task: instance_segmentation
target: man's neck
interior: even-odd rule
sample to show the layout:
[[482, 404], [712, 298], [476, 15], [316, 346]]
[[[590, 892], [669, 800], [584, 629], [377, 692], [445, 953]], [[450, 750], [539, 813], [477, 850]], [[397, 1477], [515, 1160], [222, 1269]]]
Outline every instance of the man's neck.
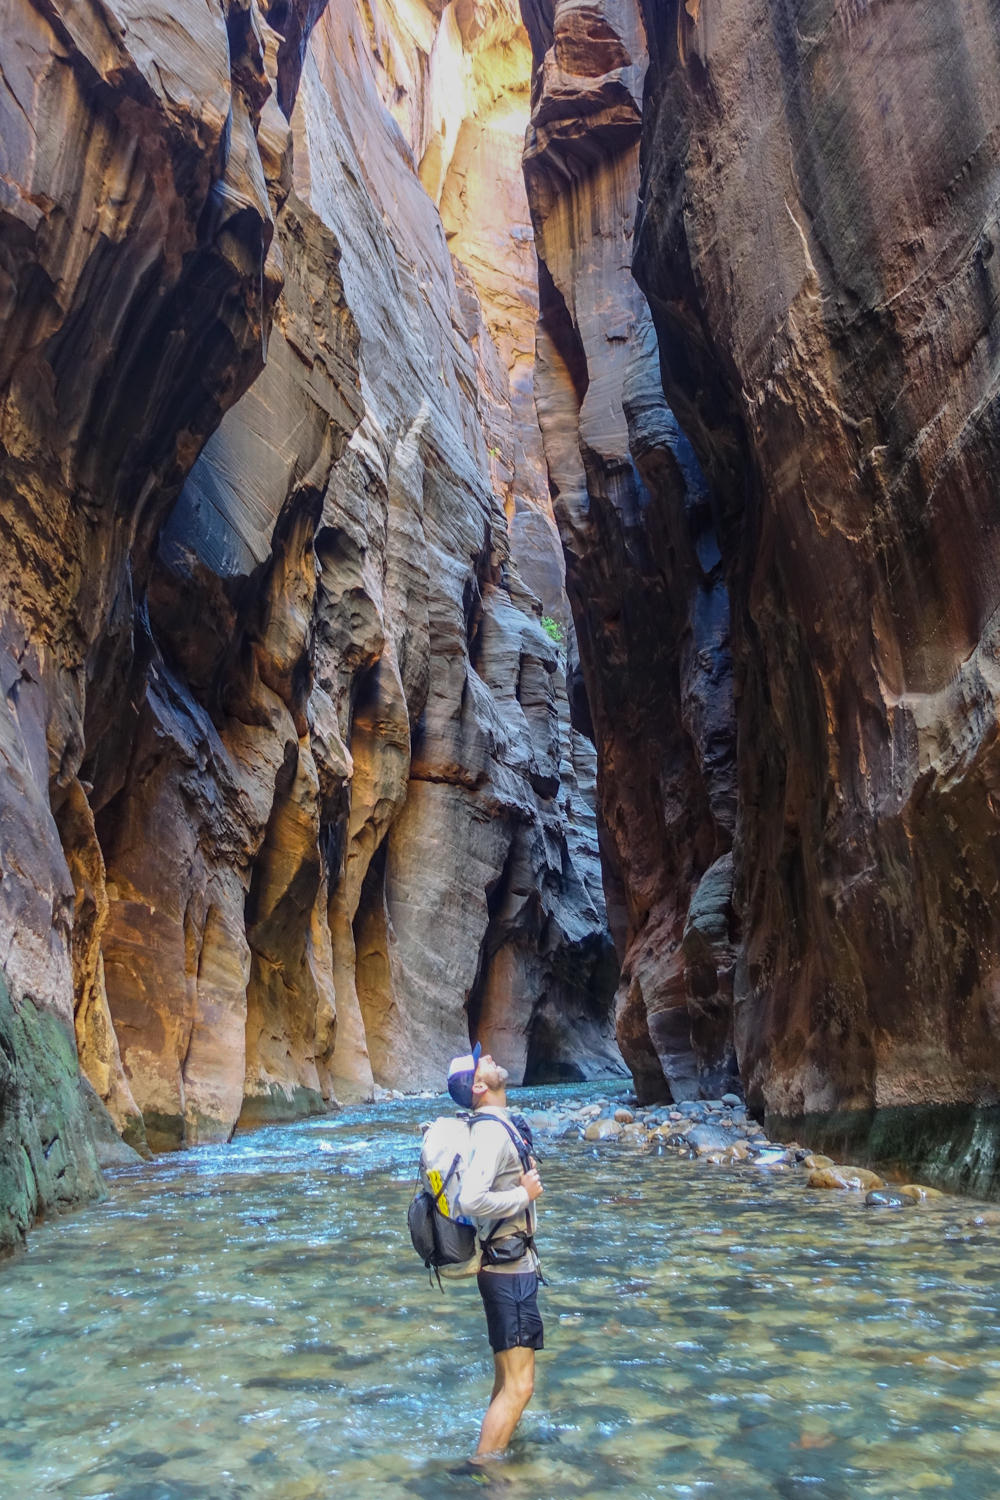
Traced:
[[501, 1108], [505, 1109], [507, 1106], [506, 1090], [490, 1090], [483, 1095], [475, 1107], [481, 1109], [487, 1107]]

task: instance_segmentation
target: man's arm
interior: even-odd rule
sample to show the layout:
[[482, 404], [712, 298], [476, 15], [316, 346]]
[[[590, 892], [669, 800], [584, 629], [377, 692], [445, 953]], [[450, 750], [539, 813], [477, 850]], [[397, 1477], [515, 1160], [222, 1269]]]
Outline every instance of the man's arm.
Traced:
[[524, 1186], [516, 1186], [505, 1191], [493, 1191], [493, 1185], [510, 1141], [501, 1125], [489, 1132], [478, 1131], [465, 1173], [458, 1204], [459, 1212], [471, 1218], [500, 1220], [513, 1217], [525, 1210], [530, 1200], [529, 1192]]

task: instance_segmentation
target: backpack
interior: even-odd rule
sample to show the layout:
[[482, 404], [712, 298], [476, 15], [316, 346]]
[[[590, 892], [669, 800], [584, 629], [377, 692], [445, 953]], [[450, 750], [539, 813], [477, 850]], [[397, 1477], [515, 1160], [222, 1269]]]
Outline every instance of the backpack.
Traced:
[[[476, 1225], [457, 1211], [463, 1176], [471, 1152], [473, 1127], [478, 1119], [490, 1118], [504, 1126], [515, 1145], [523, 1170], [527, 1171], [530, 1164], [529, 1152], [522, 1138], [497, 1117], [463, 1113], [456, 1116], [441, 1116], [426, 1129], [421, 1151], [416, 1192], [408, 1211], [408, 1227], [414, 1248], [427, 1269], [435, 1274], [440, 1287], [440, 1270], [459, 1267], [450, 1274], [464, 1275], [477, 1253]], [[501, 1220], [482, 1243], [485, 1251], [501, 1225]]]

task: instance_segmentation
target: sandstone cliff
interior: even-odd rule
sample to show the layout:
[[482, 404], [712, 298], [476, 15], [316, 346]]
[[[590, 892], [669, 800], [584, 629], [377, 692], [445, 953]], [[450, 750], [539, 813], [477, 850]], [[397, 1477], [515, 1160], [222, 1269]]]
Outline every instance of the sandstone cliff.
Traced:
[[[619, 1065], [607, 1013], [615, 973], [598, 878], [590, 751], [570, 728], [563, 656], [539, 622], [543, 612], [568, 618], [536, 439], [513, 441], [526, 403], [524, 318], [501, 337], [503, 299], [531, 308], [532, 285], [501, 276], [491, 295], [449, 252], [446, 233], [474, 242], [475, 195], [460, 126], [487, 87], [508, 136], [518, 105], [506, 59], [525, 41], [505, 6], [399, 8], [387, 20], [354, 3], [156, 7], [92, 3], [18, 10], [8, 30], [0, 95], [2, 342], [3, 791], [3, 1008], [0, 1018], [3, 1243], [39, 1209], [98, 1189], [94, 1134], [111, 1149], [98, 1096], [128, 1140], [154, 1148], [228, 1136], [237, 1123], [329, 1107], [335, 1097], [432, 1082], [474, 1026], [524, 1074], [570, 1076]], [[524, 214], [510, 245], [524, 259]]]
[[[703, 984], [695, 951], [735, 978], [735, 1045], [754, 1108], [891, 1156], [934, 1157], [941, 1174], [982, 1189], [997, 1188], [998, 1004], [996, 578], [998, 88], [1000, 21], [985, 0], [891, 6], [836, 0], [799, 4], [643, 0], [641, 7], [524, 0], [537, 66], [526, 170], [539, 237], [549, 422], [543, 421], [602, 764], [601, 805], [627, 908], [621, 1014], [630, 1061], [643, 1052], [651, 1090], [661, 1068], [673, 1088], [662, 1001], [647, 998], [642, 955], [659, 942], [655, 983], [687, 989], [688, 1002]], [[644, 306], [622, 272], [636, 210], [635, 273], [651, 307], [666, 398], [701, 465], [660, 521], [638, 429], [658, 398], [632, 402], [617, 330], [639, 343]], [[657, 682], [675, 672], [641, 752], [612, 749], [622, 710], [600, 700], [637, 666], [637, 648]], [[707, 613], [690, 609], [693, 583], [713, 605], [715, 648], [694, 653], [711, 682], [715, 719], [690, 713], [685, 667]], [[595, 608], [594, 538], [621, 549], [604, 609]], [[719, 693], [726, 676], [724, 577], [730, 597], [736, 705], [727, 727]], [[649, 770], [669, 766], [676, 794], [656, 807]], [[652, 642], [638, 643], [635, 621], [670, 603]], [[724, 921], [722, 852], [732, 842], [732, 912]], [[711, 915], [692, 950], [689, 938], [704, 893]], [[662, 836], [637, 860], [651, 818]], [[636, 519], [625, 551], [626, 502]]]
[[636, 4], [593, 6], [562, 0], [524, 0], [536, 59], [525, 169], [540, 265], [541, 312], [536, 379], [539, 414], [567, 568], [585, 685], [578, 711], [589, 718], [597, 745], [606, 881], [616, 895], [611, 917], [623, 963], [617, 1010], [619, 1038], [642, 1096], [688, 1098], [703, 1088], [718, 1094], [732, 1079], [732, 977], [731, 892], [735, 786], [728, 603], [709, 487], [661, 389], [656, 338], [645, 301], [630, 273], [646, 53], [642, 22]]
[[740, 781], [737, 886], [744, 936], [737, 989], [739, 1051], [750, 1100], [781, 1117], [916, 1106], [996, 1104], [1000, 1071], [997, 749], [997, 276], [994, 249], [1000, 205], [1000, 18], [983, 0], [889, 7], [841, 2], [789, 7], [755, 1], [718, 13], [712, 4], [645, 6], [654, 61], [648, 97], [637, 270], [657, 313], [669, 395], [722, 499], [743, 679], [739, 705]]

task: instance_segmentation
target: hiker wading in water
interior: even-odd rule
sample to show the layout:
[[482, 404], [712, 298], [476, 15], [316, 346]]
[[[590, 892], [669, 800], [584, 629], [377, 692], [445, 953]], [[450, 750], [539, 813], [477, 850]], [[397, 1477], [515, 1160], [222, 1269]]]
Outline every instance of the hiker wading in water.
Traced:
[[489, 1341], [494, 1354], [495, 1379], [474, 1459], [479, 1460], [504, 1452], [533, 1391], [535, 1351], [543, 1347], [543, 1327], [537, 1304], [539, 1264], [534, 1248], [535, 1202], [543, 1190], [535, 1162], [507, 1110], [506, 1087], [508, 1073], [488, 1055], [481, 1055], [478, 1043], [472, 1054], [453, 1060], [449, 1071], [448, 1088], [457, 1105], [475, 1112], [472, 1147], [459, 1198], [459, 1211], [475, 1221], [482, 1254], [477, 1280], [486, 1313]]

